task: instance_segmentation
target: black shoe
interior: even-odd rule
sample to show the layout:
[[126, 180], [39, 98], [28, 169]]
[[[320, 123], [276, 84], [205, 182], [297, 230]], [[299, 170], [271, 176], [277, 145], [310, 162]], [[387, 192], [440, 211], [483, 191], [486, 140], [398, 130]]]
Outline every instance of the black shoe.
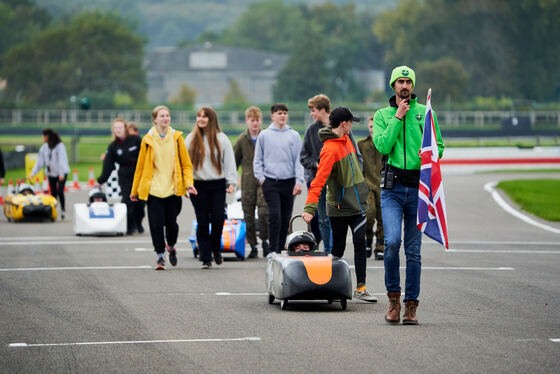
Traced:
[[263, 241], [262, 244], [263, 253], [263, 257], [265, 257], [270, 253], [269, 250], [269, 245], [268, 241]]
[[221, 265], [223, 261], [223, 259], [220, 253], [216, 253], [214, 256], [214, 260], [217, 265]]
[[384, 252], [380, 250], [376, 249], [374, 251], [374, 256], [375, 260], [383, 260], [384, 258]]
[[249, 258], [253, 259], [254, 258], [258, 258], [258, 250], [256, 245], [252, 245], [254, 246], [251, 246], [251, 251], [247, 258]]
[[155, 270], [165, 270], [165, 260], [163, 256], [160, 257], [158, 254], [158, 258], [156, 264]]
[[177, 264], [177, 259], [176, 252], [175, 248], [170, 248], [168, 249], [169, 255], [169, 261], [172, 266], [176, 266]]
[[367, 247], [366, 250], [366, 257], [369, 258], [372, 256], [372, 249], [371, 247]]
[[137, 228], [138, 233], [142, 234], [143, 232], [144, 234], [144, 229], [142, 225], [138, 225]]

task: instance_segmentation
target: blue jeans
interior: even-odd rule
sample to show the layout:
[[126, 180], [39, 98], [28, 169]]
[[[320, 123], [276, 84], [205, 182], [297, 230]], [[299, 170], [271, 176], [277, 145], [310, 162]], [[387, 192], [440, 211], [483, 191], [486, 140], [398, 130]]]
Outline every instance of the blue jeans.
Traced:
[[406, 270], [405, 293], [404, 301], [418, 301], [420, 290], [421, 260], [421, 234], [416, 225], [418, 197], [418, 189], [406, 186], [397, 182], [391, 190], [383, 189], [381, 193], [381, 205], [384, 233], [384, 253], [385, 285], [388, 292], [401, 292], [399, 270], [400, 264], [399, 253], [401, 242], [401, 233], [402, 223], [404, 217], [404, 250], [406, 258]]
[[324, 186], [321, 192], [319, 199], [317, 210], [317, 214], [319, 229], [321, 233], [321, 237], [323, 241], [324, 247], [324, 251], [328, 253], [332, 252], [333, 241], [331, 223], [326, 211], [326, 186]]

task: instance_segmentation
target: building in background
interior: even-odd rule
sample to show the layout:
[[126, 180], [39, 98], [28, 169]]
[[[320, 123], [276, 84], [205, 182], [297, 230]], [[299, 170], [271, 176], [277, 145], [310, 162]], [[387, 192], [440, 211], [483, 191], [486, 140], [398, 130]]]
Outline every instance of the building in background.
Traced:
[[237, 84], [249, 103], [254, 104], [267, 104], [273, 101], [272, 94], [272, 88], [276, 81], [277, 72], [282, 69], [288, 57], [284, 55], [251, 49], [206, 44], [182, 48], [171, 47], [159, 48], [148, 54], [145, 62], [148, 84], [148, 100], [154, 103], [171, 101], [179, 92], [183, 84], [196, 91], [195, 102], [196, 107], [204, 105], [219, 107], [224, 103], [224, 98], [231, 90], [232, 80]]

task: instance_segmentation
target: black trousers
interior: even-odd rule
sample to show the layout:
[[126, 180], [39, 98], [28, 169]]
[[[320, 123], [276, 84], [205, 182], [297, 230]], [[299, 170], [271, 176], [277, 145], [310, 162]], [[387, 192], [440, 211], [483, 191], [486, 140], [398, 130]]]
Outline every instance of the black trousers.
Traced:
[[366, 253], [366, 239], [365, 235], [366, 229], [366, 216], [359, 215], [340, 217], [329, 216], [332, 230], [333, 242], [332, 255], [336, 257], [342, 258], [344, 254], [346, 242], [347, 230], [349, 226], [352, 231], [352, 236], [354, 248], [354, 260], [357, 283], [361, 285], [365, 285], [366, 279], [366, 268], [367, 264]]
[[292, 213], [294, 200], [293, 191], [295, 184], [295, 178], [280, 180], [265, 178], [262, 188], [265, 199], [268, 206], [268, 212], [269, 238], [270, 250], [279, 253], [284, 249], [286, 238], [288, 233], [289, 223]]
[[51, 195], [59, 200], [62, 211], [66, 212], [65, 211], [65, 200], [64, 189], [68, 174], [66, 174], [65, 173], [63, 182], [59, 180], [59, 177], [48, 177], [49, 184], [51, 192]]
[[[195, 211], [197, 222], [197, 231], [196, 233], [199, 250], [199, 257], [201, 262], [206, 263], [212, 261], [212, 253], [215, 257], [221, 252], [221, 239], [225, 215], [226, 189], [226, 180], [224, 179], [206, 181], [194, 180], [194, 186], [197, 191], [197, 195], [189, 195]], [[208, 226], [211, 225], [211, 230]]]
[[127, 208], [127, 231], [131, 232], [135, 229], [141, 227], [141, 223], [144, 217], [144, 210], [145, 202], [141, 200], [135, 202], [130, 200], [130, 194], [132, 186], [132, 181], [124, 180], [119, 179], [119, 185], [121, 189], [122, 203], [126, 204]]
[[166, 241], [169, 247], [174, 247], [177, 241], [179, 227], [177, 223], [177, 219], [182, 207], [182, 201], [180, 196], [173, 195], [165, 198], [160, 198], [149, 194], [147, 202], [148, 219], [153, 246], [156, 253], [165, 253]]

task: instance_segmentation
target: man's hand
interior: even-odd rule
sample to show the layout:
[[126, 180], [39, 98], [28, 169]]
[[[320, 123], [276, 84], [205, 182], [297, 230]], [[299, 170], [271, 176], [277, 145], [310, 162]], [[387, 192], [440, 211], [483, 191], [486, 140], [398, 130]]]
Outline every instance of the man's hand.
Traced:
[[308, 223], [313, 219], [313, 215], [309, 214], [311, 213], [303, 212], [301, 215], [302, 219], [307, 223]]
[[230, 194], [234, 192], [235, 188], [236, 187], [232, 184], [229, 184], [227, 188], [226, 187], [226, 192]]
[[65, 177], [63, 176], [59, 176], [59, 181], [62, 181], [60, 182], [64, 181]]
[[399, 104], [395, 117], [401, 120], [402, 120], [408, 111], [409, 111], [410, 107], [408, 100], [401, 100], [401, 101]]
[[293, 195], [295, 195], [293, 196], [301, 194], [302, 190], [302, 185], [300, 184], [295, 184], [293, 191]]
[[130, 195], [129, 197], [131, 201], [136, 202], [138, 201], [138, 199], [136, 195]]

